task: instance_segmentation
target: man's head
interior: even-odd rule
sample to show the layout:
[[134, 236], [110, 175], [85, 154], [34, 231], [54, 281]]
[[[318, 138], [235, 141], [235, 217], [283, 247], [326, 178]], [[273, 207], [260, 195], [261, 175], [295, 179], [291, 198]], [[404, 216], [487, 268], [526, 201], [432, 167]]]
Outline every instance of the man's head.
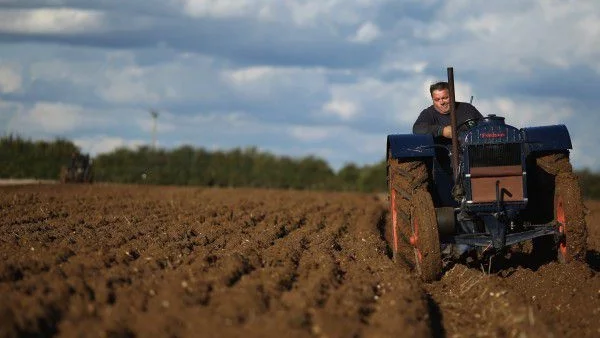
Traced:
[[430, 88], [430, 92], [433, 102], [434, 108], [439, 112], [443, 114], [448, 114], [450, 107], [449, 86], [447, 82], [438, 82], [431, 85]]

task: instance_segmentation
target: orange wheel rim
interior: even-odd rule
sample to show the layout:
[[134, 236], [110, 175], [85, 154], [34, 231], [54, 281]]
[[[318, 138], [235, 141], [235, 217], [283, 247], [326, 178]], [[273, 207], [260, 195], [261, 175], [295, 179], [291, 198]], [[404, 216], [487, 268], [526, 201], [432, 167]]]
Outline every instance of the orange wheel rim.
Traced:
[[396, 191], [395, 189], [391, 189], [391, 202], [392, 224], [393, 244], [393, 248], [394, 252], [398, 252], [398, 243], [397, 224], [397, 220], [396, 199]]
[[[562, 197], [563, 196], [559, 196], [555, 207], [556, 213], [556, 219], [559, 224], [559, 233], [564, 236], [566, 232], [566, 220], [564, 208], [564, 203]], [[559, 244], [559, 250], [562, 255], [565, 256], [567, 252], [567, 249], [565, 240], [561, 240]]]

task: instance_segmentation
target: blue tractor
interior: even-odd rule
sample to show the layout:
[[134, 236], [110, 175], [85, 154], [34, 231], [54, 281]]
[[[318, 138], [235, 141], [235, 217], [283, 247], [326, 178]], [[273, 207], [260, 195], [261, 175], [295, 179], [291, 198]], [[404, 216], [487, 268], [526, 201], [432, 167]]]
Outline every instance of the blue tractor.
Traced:
[[442, 261], [457, 259], [457, 252], [474, 254], [480, 259], [497, 257], [518, 246], [530, 248], [528, 254], [538, 258], [557, 259], [562, 263], [585, 259], [587, 232], [584, 215], [584, 208], [578, 181], [569, 160], [569, 151], [572, 147], [570, 136], [565, 125], [553, 125], [523, 128], [519, 129], [505, 123], [505, 118], [492, 114], [479, 119], [467, 120], [457, 126], [454, 108], [454, 86], [453, 71], [451, 66], [448, 70], [453, 137], [451, 146], [436, 144], [431, 135], [408, 134], [392, 134], [387, 137], [387, 172], [390, 208], [390, 221], [385, 234], [395, 261], [401, 261], [413, 267], [426, 283], [439, 279], [442, 273]]

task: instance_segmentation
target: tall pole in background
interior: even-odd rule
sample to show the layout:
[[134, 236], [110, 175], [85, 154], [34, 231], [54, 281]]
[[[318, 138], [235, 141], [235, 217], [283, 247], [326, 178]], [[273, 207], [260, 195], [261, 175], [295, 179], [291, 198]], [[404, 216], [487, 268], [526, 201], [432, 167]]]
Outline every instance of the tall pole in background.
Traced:
[[158, 112], [154, 110], [151, 110], [150, 113], [153, 119], [152, 138], [152, 144], [153, 150], [156, 150], [157, 143], [156, 132], [157, 126], [157, 122]]

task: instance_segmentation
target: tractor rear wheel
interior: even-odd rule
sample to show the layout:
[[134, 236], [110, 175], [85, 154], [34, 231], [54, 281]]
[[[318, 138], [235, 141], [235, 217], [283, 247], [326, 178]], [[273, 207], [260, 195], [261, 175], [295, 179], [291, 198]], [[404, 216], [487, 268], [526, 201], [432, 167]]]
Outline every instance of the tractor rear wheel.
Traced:
[[551, 250], [556, 250], [556, 256], [561, 263], [567, 263], [575, 260], [584, 261], [586, 253], [587, 230], [585, 221], [584, 206], [577, 176], [573, 172], [572, 167], [569, 161], [568, 154], [562, 153], [557, 153], [538, 157], [537, 162], [538, 166], [553, 177], [554, 194], [553, 207], [553, 212], [554, 220], [558, 223], [559, 231], [561, 235], [558, 245], [553, 245]]
[[441, 272], [441, 258], [438, 229], [435, 211], [431, 197], [427, 189], [428, 181], [428, 172], [426, 164], [421, 161], [399, 161], [395, 159], [388, 159], [388, 179], [390, 210], [390, 224], [386, 229], [386, 239], [390, 245], [394, 261], [400, 264], [406, 264], [417, 272], [424, 281], [429, 282], [437, 279]]

